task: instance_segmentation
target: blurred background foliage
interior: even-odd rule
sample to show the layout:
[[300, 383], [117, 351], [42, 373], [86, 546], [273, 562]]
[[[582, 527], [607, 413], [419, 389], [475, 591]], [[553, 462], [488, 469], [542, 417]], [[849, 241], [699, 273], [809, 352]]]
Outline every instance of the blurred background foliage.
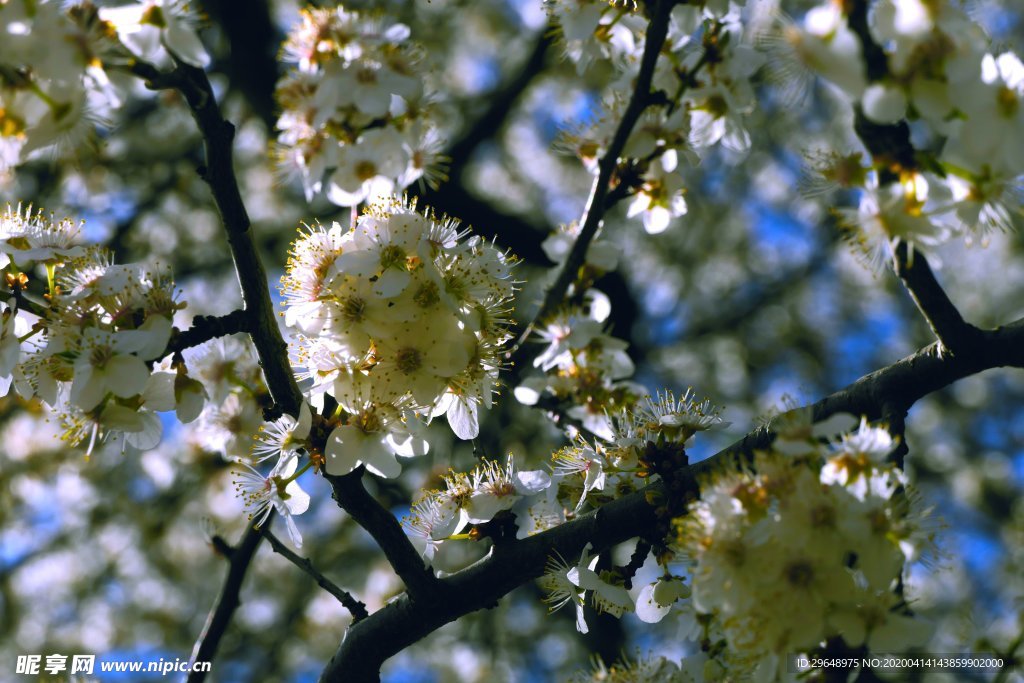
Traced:
[[[719, 148], [698, 166], [685, 169], [689, 213], [660, 235], [647, 235], [620, 203], [607, 217], [602, 237], [619, 245], [620, 267], [596, 283], [612, 300], [612, 332], [628, 341], [638, 381], [650, 391], [691, 386], [723, 406], [732, 427], [700, 441], [691, 456], [704, 458], [756, 426], [759, 417], [789, 399], [805, 404], [933, 341], [892, 272], [871, 273], [844, 246], [830, 210], [852, 202], [840, 194], [810, 199], [798, 192], [807, 149], [857, 149], [848, 106], [820, 86], [797, 104], [760, 81], [760, 107], [748, 122], [755, 144], [743, 159]], [[58, 440], [59, 426], [12, 395], [0, 402], [0, 649], [7, 663], [24, 653], [96, 653], [108, 658], [186, 658], [220, 586], [225, 564], [210, 544], [211, 533], [236, 539], [247, 521], [231, 486], [231, 468], [219, 454], [201, 451], [186, 427], [169, 428], [159, 449], [136, 456], [101, 448], [88, 461]], [[561, 135], [600, 115], [602, 95], [615, 74], [600, 63], [580, 77], [563, 55], [540, 0], [350, 2], [350, 8], [378, 7], [413, 28], [443, 101], [451, 179], [436, 190], [418, 190], [423, 202], [458, 218], [523, 258], [519, 319], [533, 312], [553, 271], [539, 244], [559, 225], [579, 217], [592, 180], [577, 159], [552, 148]], [[922, 400], [907, 419], [908, 467], [946, 526], [937, 563], [913, 568], [907, 589], [915, 610], [938, 624], [932, 651], [984, 650], [983, 638], [1004, 648], [1024, 626], [1024, 373], [990, 370]], [[87, 238], [111, 246], [120, 260], [171, 263], [188, 308], [176, 323], [183, 329], [192, 314], [224, 314], [241, 305], [232, 267], [209, 191], [197, 174], [202, 144], [186, 108], [173, 92], [149, 93], [137, 82], [121, 113], [96, 148], [59, 163], [40, 161], [21, 167], [2, 197], [85, 219]], [[279, 47], [300, 6], [288, 0], [200, 0], [203, 40], [215, 58], [210, 73], [228, 118], [237, 124], [236, 170], [274, 286], [300, 221], [348, 221], [348, 213], [277, 179], [271, 157]], [[677, 657], [687, 650], [670, 618], [655, 627], [627, 618], [591, 617], [592, 633], [580, 636], [567, 612], [548, 616], [537, 589], [527, 585], [495, 607], [448, 626], [387, 663], [385, 681], [553, 681], [586, 667], [592, 652], [610, 661], [637, 648]], [[335, 600], [265, 546], [250, 570], [238, 613], [213, 668], [212, 681], [297, 681], [314, 679], [337, 646], [349, 615]], [[392, 482], [371, 478], [377, 495], [402, 516], [419, 488], [434, 485], [448, 468], [468, 470], [480, 453], [497, 459], [514, 452], [524, 468], [542, 465], [566, 437], [541, 411], [518, 405], [507, 388], [474, 444], [454, 440], [445, 424], [431, 428], [431, 454], [405, 463], [405, 476]], [[939, 278], [970, 322], [994, 326], [1024, 316], [1024, 242], [1019, 232], [993, 235], [987, 244], [950, 243], [941, 250]], [[376, 609], [401, 589], [373, 542], [330, 500], [330, 487], [310, 473], [302, 480], [314, 506], [297, 521], [305, 539], [303, 550], [325, 574]], [[1024, 49], [1024, 12], [1018, 4], [984, 0], [971, 8], [999, 46]], [[441, 562], [455, 569], [485, 551], [469, 541]], [[797, 18], [812, 4], [796, 0], [784, 9]]]

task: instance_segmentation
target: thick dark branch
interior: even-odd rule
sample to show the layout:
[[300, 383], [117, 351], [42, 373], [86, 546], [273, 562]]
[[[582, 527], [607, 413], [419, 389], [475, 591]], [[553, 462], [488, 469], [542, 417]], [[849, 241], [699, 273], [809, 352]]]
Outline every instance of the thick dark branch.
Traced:
[[[966, 349], [978, 341], [982, 331], [965, 321], [937, 281], [924, 255], [905, 242], [901, 242], [894, 248], [893, 267], [923, 316], [938, 339], [943, 349], [956, 353], [962, 348]], [[918, 165], [916, 152], [911, 141], [909, 126], [905, 120], [894, 124], [878, 124], [867, 119], [859, 104], [855, 109], [854, 129], [859, 138], [871, 153], [876, 162], [883, 165], [880, 171], [883, 182], [896, 179], [898, 170], [914, 169]], [[888, 60], [883, 50], [871, 35], [868, 25], [868, 0], [855, 0], [850, 4], [849, 17], [850, 28], [858, 35], [866, 61], [868, 79], [873, 82], [883, 80], [889, 73]]]
[[383, 661], [444, 625], [470, 612], [495, 606], [498, 599], [525, 583], [542, 575], [548, 558], [556, 553], [566, 558], [578, 558], [587, 542], [592, 543], [594, 552], [601, 552], [636, 535], [638, 527], [651, 527], [655, 522], [654, 512], [641, 494], [635, 494], [611, 503], [570, 523], [522, 540], [494, 547], [486, 558], [448, 578], [439, 580], [431, 593], [422, 600], [401, 596], [359, 624], [348, 629], [340, 648], [321, 675], [322, 682], [344, 681], [350, 683], [379, 680], [379, 670]]
[[214, 339], [238, 333], [249, 331], [249, 321], [250, 317], [247, 311], [239, 309], [222, 316], [195, 316], [189, 329], [174, 333], [168, 345], [164, 355], [180, 352], [185, 349], [195, 347]]
[[[261, 533], [251, 522], [243, 537], [234, 548], [229, 558], [229, 569], [219, 595], [210, 613], [191, 654], [190, 663], [212, 661], [220, 642], [230, 623], [235, 611], [240, 603], [240, 590], [248, 568], [255, 554], [262, 537]], [[187, 679], [187, 683], [201, 683], [206, 677], [205, 671], [196, 671], [190, 666], [191, 672]], [[273, 515], [264, 522], [263, 527], [268, 527], [273, 518]]]
[[914, 302], [944, 349], [957, 354], [961, 348], [966, 349], [981, 336], [982, 331], [965, 321], [936, 279], [925, 256], [905, 242], [900, 242], [894, 250], [893, 266]]
[[[979, 332], [979, 336], [957, 356], [939, 354], [940, 344], [934, 343], [886, 367], [864, 376], [848, 386], [811, 405], [814, 421], [818, 422], [842, 412], [865, 416], [870, 420], [889, 419], [903, 414], [920, 399], [959, 380], [986, 370], [1001, 367], [1024, 368], [1024, 318], [1004, 327]], [[762, 428], [752, 432], [712, 458], [695, 464], [692, 468], [697, 473], [709, 471], [717, 465], [717, 458], [726, 455], [749, 457], [755, 450], [767, 447], [775, 436], [770, 430]]]
[[532, 322], [528, 324], [508, 354], [514, 366], [524, 359], [524, 343], [532, 332], [537, 323], [553, 312], [563, 299], [570, 285], [575, 279], [608, 207], [606, 200], [613, 174], [618, 166], [620, 155], [636, 123], [651, 100], [651, 85], [656, 63], [667, 34], [669, 14], [675, 3], [668, 0], [655, 0], [646, 34], [644, 49], [634, 91], [606, 152], [598, 164], [599, 172], [595, 180], [582, 218], [580, 233], [573, 246], [555, 281], [548, 290]]
[[[388, 658], [447, 623], [473, 611], [493, 606], [495, 602], [518, 586], [541, 575], [548, 557], [557, 552], [565, 558], [578, 558], [585, 544], [591, 542], [596, 553], [650, 530], [657, 520], [646, 500], [647, 491], [640, 490], [577, 519], [532, 537], [495, 546], [487, 558], [445, 579], [438, 580], [426, 599], [411, 600], [405, 595], [347, 631], [339, 649], [321, 676], [321, 682], [343, 681], [350, 682], [378, 681], [380, 665]], [[996, 367], [1024, 367], [1024, 318], [1006, 327], [984, 332], [959, 356], [939, 356], [936, 343], [865, 377], [812, 405], [815, 422], [844, 411], [874, 419], [900, 414], [919, 399], [962, 378]], [[697, 479], [715, 469], [728, 459], [749, 457], [755, 450], [769, 446], [775, 435], [762, 427], [710, 458], [692, 466], [686, 474], [684, 491], [695, 491]]]
[[[876, 161], [882, 166], [881, 171], [884, 180], [895, 172], [893, 166], [911, 169], [916, 166], [916, 152], [910, 140], [910, 130], [906, 120], [891, 124], [880, 124], [869, 120], [864, 114], [862, 107], [858, 103], [854, 108], [854, 130]], [[851, 29], [858, 37], [864, 56], [868, 80], [873, 83], [885, 79], [889, 74], [888, 59], [884, 51], [871, 34], [868, 19], [868, 0], [852, 0], [848, 5], [848, 22]]]
[[404, 583], [409, 594], [416, 600], [427, 599], [436, 590], [437, 580], [409, 540], [398, 520], [367, 491], [362, 482], [363, 469], [359, 468], [353, 473], [339, 477], [324, 475], [333, 487], [335, 500], [351, 517], [371, 535], [382, 550], [395, 572]]
[[319, 586], [331, 594], [352, 614], [354, 623], [366, 618], [368, 614], [365, 604], [355, 598], [349, 593], [332, 582], [316, 569], [309, 558], [302, 557], [295, 553], [289, 548], [269, 530], [263, 530], [263, 534], [274, 551], [284, 557], [315, 580]]

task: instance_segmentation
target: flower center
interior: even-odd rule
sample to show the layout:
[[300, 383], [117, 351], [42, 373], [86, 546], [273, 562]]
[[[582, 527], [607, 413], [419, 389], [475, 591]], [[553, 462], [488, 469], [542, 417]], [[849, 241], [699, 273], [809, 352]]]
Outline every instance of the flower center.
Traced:
[[365, 182], [373, 178], [378, 175], [376, 167], [372, 161], [366, 160], [362, 160], [357, 163], [354, 168], [355, 175], [360, 181]]
[[357, 82], [364, 85], [372, 85], [378, 82], [376, 71], [368, 68], [357, 69], [356, 76]]
[[435, 305], [440, 301], [439, 289], [435, 282], [430, 281], [421, 285], [413, 297], [415, 303], [422, 308], [429, 308]]
[[400, 371], [406, 375], [411, 374], [419, 369], [422, 365], [422, 356], [419, 350], [411, 347], [405, 347], [397, 351], [396, 356], [396, 364]]
[[113, 354], [110, 348], [105, 346], [93, 348], [90, 353], [90, 364], [94, 367], [100, 369], [104, 368], [113, 356]]
[[342, 314], [345, 320], [351, 323], [356, 323], [360, 322], [364, 319], [364, 315], [366, 304], [364, 300], [356, 296], [352, 296], [345, 299], [341, 302]]
[[787, 582], [792, 586], [800, 588], [805, 588], [811, 585], [814, 578], [814, 569], [812, 565], [805, 560], [798, 560], [789, 564], [784, 571], [784, 575]]

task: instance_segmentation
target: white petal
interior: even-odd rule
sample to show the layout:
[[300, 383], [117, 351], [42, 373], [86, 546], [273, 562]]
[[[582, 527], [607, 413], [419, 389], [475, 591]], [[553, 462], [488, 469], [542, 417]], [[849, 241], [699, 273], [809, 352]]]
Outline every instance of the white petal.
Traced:
[[403, 441], [398, 441], [394, 434], [389, 434], [386, 440], [388, 445], [395, 454], [402, 457], [409, 457], [425, 455], [429, 452], [429, 443], [424, 439], [411, 435], [407, 436]]
[[174, 387], [176, 375], [168, 372], [154, 372], [149, 378], [142, 395], [144, 404], [148, 410], [161, 412], [174, 410], [176, 405]]
[[[325, 458], [324, 471], [328, 474], [334, 476], [340, 476], [348, 474], [359, 466], [357, 439], [349, 432], [358, 431], [357, 427], [343, 426], [335, 429], [328, 438], [324, 454]], [[344, 439], [349, 439], [350, 443], [345, 444]]]
[[479, 433], [478, 411], [476, 402], [469, 401], [457, 396], [447, 413], [447, 418], [452, 429], [458, 438], [465, 440], [469, 440], [477, 437]]
[[671, 605], [663, 605], [659, 604], [654, 600], [653, 595], [654, 589], [656, 584], [650, 584], [642, 588], [637, 598], [635, 610], [638, 618], [645, 623], [656, 623], [661, 621], [671, 610]]
[[194, 29], [182, 20], [171, 18], [164, 33], [164, 41], [167, 47], [178, 57], [183, 61], [193, 66], [201, 68], [205, 67], [210, 63], [210, 58]]
[[293, 515], [301, 514], [308, 510], [310, 502], [310, 497], [299, 485], [297, 481], [292, 481], [284, 488], [289, 497], [283, 501], [288, 511]]
[[143, 410], [138, 412], [143, 427], [140, 430], [126, 434], [125, 440], [129, 444], [140, 450], [149, 450], [155, 448], [160, 442], [162, 435], [162, 424], [158, 415], [150, 411]]
[[183, 383], [181, 388], [177, 387], [180, 382], [176, 381], [175, 393], [176, 403], [175, 409], [179, 421], [185, 424], [192, 422], [200, 415], [205, 405], [207, 395], [205, 390], [199, 382], [186, 378], [187, 382]]
[[401, 475], [402, 468], [392, 453], [382, 447], [375, 452], [371, 449], [369, 453], [365, 453], [363, 463], [368, 471], [378, 476], [385, 478], [396, 478]]
[[523, 471], [516, 474], [518, 482], [516, 486], [517, 492], [525, 495], [537, 493], [548, 488], [551, 484], [551, 478], [549, 474], [542, 470], [535, 470], [533, 471]]
[[106, 384], [110, 391], [119, 397], [126, 398], [142, 394], [146, 387], [150, 373], [144, 362], [135, 355], [119, 354], [112, 357], [107, 363], [103, 371], [106, 380]]
[[302, 547], [302, 538], [294, 521], [290, 514], [284, 514], [287, 531], [290, 539], [297, 549]]

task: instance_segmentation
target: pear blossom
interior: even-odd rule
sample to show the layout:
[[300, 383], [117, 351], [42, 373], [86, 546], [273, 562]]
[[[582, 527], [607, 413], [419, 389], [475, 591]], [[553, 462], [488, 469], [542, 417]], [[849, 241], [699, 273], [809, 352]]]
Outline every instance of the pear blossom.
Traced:
[[348, 474], [360, 466], [364, 466], [372, 473], [385, 478], [394, 478], [401, 474], [401, 466], [396, 459], [397, 449], [391, 444], [391, 436], [387, 429], [385, 420], [377, 410], [370, 408], [353, 418], [352, 423], [336, 427], [328, 437], [324, 453], [325, 462], [324, 470], [328, 475], [338, 476]]
[[275, 509], [284, 518], [289, 537], [296, 547], [302, 547], [302, 538], [292, 517], [303, 513], [309, 508], [310, 497], [299, 485], [295, 479], [298, 457], [293, 453], [283, 454], [269, 473], [264, 475], [247, 463], [238, 462], [244, 469], [237, 472], [238, 479], [234, 482], [237, 493], [242, 498], [250, 517], [257, 526], [261, 526]]
[[581, 497], [575, 507], [576, 513], [581, 510], [590, 492], [604, 490], [607, 478], [604, 469], [603, 458], [598, 455], [596, 451], [584, 442], [577, 446], [564, 448], [553, 455], [556, 464], [554, 470], [556, 474], [564, 478], [580, 475], [583, 477]]
[[654, 163], [643, 178], [643, 182], [628, 210], [627, 217], [642, 215], [643, 224], [647, 234], [659, 234], [668, 228], [672, 220], [687, 213], [687, 204], [683, 195], [684, 184], [681, 176], [661, 163]]
[[393, 198], [371, 205], [347, 232], [338, 226], [306, 228], [294, 246], [282, 284], [286, 295], [284, 320], [300, 332], [298, 358], [314, 406], [330, 394], [349, 414], [388, 416], [378, 427], [374, 420], [361, 424], [374, 457], [361, 459], [341, 453], [339, 443], [363, 439], [348, 423], [335, 432], [328, 461], [328, 472], [350, 471], [365, 461], [369, 470], [397, 474], [397, 462], [381, 454], [388, 451], [405, 456], [425, 452], [422, 439], [411, 438], [418, 420], [446, 416], [457, 436], [469, 439], [479, 433], [479, 407], [490, 408], [504, 343], [510, 338], [505, 308], [512, 295], [511, 259], [488, 243], [472, 238], [453, 221], [416, 211], [415, 204]]
[[683, 396], [677, 401], [673, 392], [669, 390], [657, 393], [656, 397], [647, 397], [644, 404], [636, 414], [636, 419], [642, 423], [649, 438], [662, 438], [684, 442], [697, 432], [729, 426], [720, 418], [720, 409], [712, 405], [708, 399], [697, 401], [691, 389], [687, 389]]
[[419, 54], [406, 25], [389, 21], [379, 13], [352, 11], [339, 7], [332, 9], [303, 9], [299, 21], [290, 33], [283, 51], [285, 60], [297, 65], [279, 81], [276, 93], [282, 112], [278, 122], [277, 154], [282, 172], [301, 181], [307, 200], [325, 189], [327, 198], [338, 206], [355, 206], [367, 200], [375, 201], [422, 178], [431, 183], [443, 177], [440, 124], [430, 103], [432, 94], [421, 71]]
[[801, 101], [808, 91], [810, 73], [820, 76], [839, 89], [850, 99], [860, 98], [867, 84], [860, 42], [848, 25], [841, 7], [834, 3], [827, 3], [811, 8], [805, 15], [801, 24], [792, 23], [782, 16], [778, 17], [779, 25], [760, 37], [759, 43], [770, 55], [766, 66], [771, 78], [788, 91], [791, 100]]
[[128, 398], [142, 393], [150, 373], [142, 358], [127, 351], [123, 339], [111, 333], [90, 327], [83, 334], [83, 350], [74, 366], [75, 377], [71, 389], [71, 401], [85, 412], [95, 407], [110, 393], [122, 398]]
[[264, 423], [255, 439], [253, 447], [253, 460], [258, 463], [275, 456], [287, 453], [294, 453], [303, 448], [306, 439], [309, 435], [312, 423], [312, 412], [307, 402], [301, 405], [298, 418], [287, 414], [283, 415], [272, 423]]
[[585, 591], [570, 579], [570, 573], [577, 568], [568, 565], [561, 557], [549, 557], [544, 574], [539, 581], [540, 587], [548, 593], [544, 600], [549, 606], [549, 611], [554, 612], [569, 604], [575, 607], [577, 631], [584, 634], [589, 633], [589, 628], [586, 622], [583, 608], [585, 604]]
[[479, 466], [473, 472], [472, 493], [466, 503], [467, 521], [476, 524], [490, 521], [499, 512], [510, 509], [520, 498], [544, 491], [551, 483], [551, 477], [544, 471], [516, 471], [513, 459], [510, 455], [504, 468], [492, 461]]
[[594, 606], [598, 612], [605, 613], [618, 617], [634, 608], [634, 603], [628, 592], [622, 586], [611, 583], [595, 570], [600, 557], [599, 555], [590, 556], [591, 543], [587, 543], [583, 550], [579, 564], [569, 569], [566, 576], [571, 583], [581, 589], [591, 591], [591, 598]]

